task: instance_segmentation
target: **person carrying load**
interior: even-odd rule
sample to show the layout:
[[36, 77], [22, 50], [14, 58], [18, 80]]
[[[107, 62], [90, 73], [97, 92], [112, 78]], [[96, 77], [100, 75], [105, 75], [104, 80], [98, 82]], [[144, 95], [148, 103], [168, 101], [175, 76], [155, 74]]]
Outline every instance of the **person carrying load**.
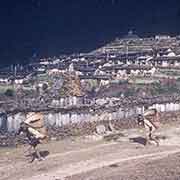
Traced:
[[144, 115], [139, 114], [138, 117], [138, 124], [143, 124], [143, 125], [145, 128], [146, 132], [146, 136], [147, 142], [146, 144], [152, 142], [150, 141], [154, 141], [155, 142], [157, 146], [159, 146], [159, 142], [158, 141], [154, 136], [153, 134], [155, 130], [157, 130], [160, 126], [160, 119], [159, 114], [157, 110], [158, 109], [153, 108], [151, 109], [146, 109], [144, 113], [142, 114]]
[[[39, 112], [28, 112], [26, 116], [26, 120], [20, 124], [20, 127], [18, 132], [17, 133], [18, 136], [20, 133], [24, 133], [25, 134], [28, 141], [28, 144], [31, 146], [28, 148], [28, 152], [29, 150], [31, 157], [32, 155], [32, 160], [29, 162], [33, 162], [36, 157], [40, 160], [42, 160], [43, 159], [40, 154], [40, 153], [37, 148], [37, 145], [42, 143], [46, 138], [47, 137], [46, 134], [47, 134], [46, 129], [44, 125], [44, 121], [43, 114]], [[31, 153], [32, 148], [34, 151], [34, 153]]]

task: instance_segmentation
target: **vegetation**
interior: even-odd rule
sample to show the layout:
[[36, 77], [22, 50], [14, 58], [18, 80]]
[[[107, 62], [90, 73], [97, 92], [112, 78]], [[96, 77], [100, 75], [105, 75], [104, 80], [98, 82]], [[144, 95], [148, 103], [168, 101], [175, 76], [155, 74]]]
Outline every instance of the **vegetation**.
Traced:
[[4, 94], [6, 95], [4, 96], [13, 97], [14, 95], [14, 90], [12, 89], [7, 89]]
[[125, 91], [124, 96], [126, 97], [133, 96], [137, 93], [135, 89], [133, 88], [129, 88]]
[[45, 83], [42, 85], [42, 89], [44, 92], [47, 91], [48, 87], [49, 86]]
[[168, 76], [175, 77], [180, 77], [180, 70], [170, 69], [172, 70], [166, 69], [163, 69], [159, 70], [160, 73]]
[[0, 94], [4, 94], [8, 89], [13, 89], [13, 86], [11, 85], [0, 85]]
[[166, 93], [170, 94], [175, 93], [179, 93], [180, 91], [178, 85], [174, 82], [166, 81], [168, 82], [162, 83], [163, 82], [159, 83], [154, 83], [152, 86], [151, 91], [152, 95], [164, 94], [164, 93], [168, 94]]

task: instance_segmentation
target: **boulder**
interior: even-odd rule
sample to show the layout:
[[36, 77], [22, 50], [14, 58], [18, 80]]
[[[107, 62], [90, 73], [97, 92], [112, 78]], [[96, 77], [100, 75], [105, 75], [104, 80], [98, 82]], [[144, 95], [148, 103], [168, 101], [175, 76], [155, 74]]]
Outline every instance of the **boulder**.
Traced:
[[98, 135], [102, 135], [105, 134], [106, 130], [106, 127], [103, 125], [99, 125], [97, 126], [96, 127], [96, 132]]

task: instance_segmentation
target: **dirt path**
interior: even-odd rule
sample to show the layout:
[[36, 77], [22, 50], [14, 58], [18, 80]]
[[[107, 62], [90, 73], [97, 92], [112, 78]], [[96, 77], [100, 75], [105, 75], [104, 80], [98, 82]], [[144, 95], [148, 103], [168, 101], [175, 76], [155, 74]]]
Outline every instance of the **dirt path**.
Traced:
[[[46, 150], [47, 156], [43, 162], [35, 161], [31, 164], [29, 164], [23, 155], [24, 148], [21, 148], [0, 152], [0, 180], [61, 180], [65, 179], [74, 180], [110, 179], [120, 179], [120, 177], [126, 179], [131, 172], [135, 171], [132, 175], [136, 174], [137, 167], [141, 167], [138, 172], [142, 171], [141, 178], [147, 172], [146, 163], [151, 163], [155, 166], [157, 162], [167, 159], [161, 169], [166, 166], [168, 167], [172, 155], [173, 162], [178, 159], [178, 154], [180, 154], [180, 141], [179, 139], [180, 129], [176, 127], [165, 127], [156, 134], [164, 138], [160, 141], [161, 147], [149, 146], [145, 147], [140, 143], [134, 143], [129, 141], [129, 138], [134, 138], [138, 139], [142, 134], [139, 130], [134, 129], [126, 131], [122, 131], [125, 136], [119, 138], [116, 142], [112, 141], [106, 142], [102, 140], [100, 141], [92, 141], [80, 138], [73, 141], [71, 140], [67, 140], [60, 142], [54, 142], [42, 146], [41, 149]], [[176, 163], [173, 163], [169, 166], [172, 168]], [[180, 167], [180, 159], [178, 164]], [[48, 150], [50, 153], [48, 156]]]
[[114, 154], [114, 153], [108, 156], [105, 157], [107, 158], [97, 158], [89, 160], [83, 161], [63, 166], [57, 170], [50, 172], [41, 174], [41, 175], [36, 176], [29, 178], [25, 179], [28, 180], [41, 180], [39, 179], [46, 180], [50, 180], [63, 179], [67, 177], [83, 173], [85, 173], [98, 169], [102, 169], [100, 168], [111, 166], [115, 164], [123, 163], [127, 161], [137, 160], [144, 159], [149, 159], [149, 158], [154, 160], [163, 158], [168, 156], [169, 155], [174, 154], [180, 152], [180, 148], [175, 150], [161, 151], [161, 152], [145, 154], [143, 155], [139, 155], [130, 157], [122, 158], [119, 153]]

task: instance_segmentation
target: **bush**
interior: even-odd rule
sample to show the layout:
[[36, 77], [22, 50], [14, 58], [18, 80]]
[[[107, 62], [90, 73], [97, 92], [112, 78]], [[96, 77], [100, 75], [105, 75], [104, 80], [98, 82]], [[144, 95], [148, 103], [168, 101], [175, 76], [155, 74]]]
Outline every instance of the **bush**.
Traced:
[[171, 94], [174, 93], [179, 93], [179, 89], [178, 89], [177, 85], [171, 82], [164, 83], [164, 82], [162, 83], [155, 83], [152, 85], [151, 92], [153, 95], [157, 95], [167, 93]]
[[125, 91], [124, 96], [127, 97], [134, 96], [136, 92], [134, 88], [129, 88]]
[[13, 97], [14, 95], [14, 90], [12, 89], [7, 89], [4, 94], [9, 97]]
[[42, 86], [42, 90], [45, 91], [48, 89], [48, 86], [45, 82]]

